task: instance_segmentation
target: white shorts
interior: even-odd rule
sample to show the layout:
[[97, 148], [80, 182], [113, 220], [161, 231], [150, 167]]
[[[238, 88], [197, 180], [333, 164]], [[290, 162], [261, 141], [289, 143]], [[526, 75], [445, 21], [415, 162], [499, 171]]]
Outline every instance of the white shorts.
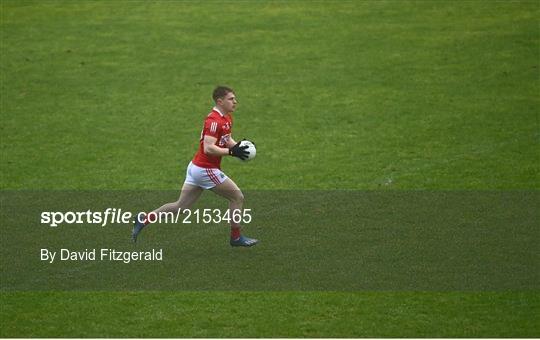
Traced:
[[214, 187], [219, 184], [223, 183], [228, 177], [220, 169], [214, 168], [204, 168], [197, 166], [190, 162], [187, 168], [186, 175], [185, 183], [193, 185], [198, 186], [204, 189], [210, 189]]

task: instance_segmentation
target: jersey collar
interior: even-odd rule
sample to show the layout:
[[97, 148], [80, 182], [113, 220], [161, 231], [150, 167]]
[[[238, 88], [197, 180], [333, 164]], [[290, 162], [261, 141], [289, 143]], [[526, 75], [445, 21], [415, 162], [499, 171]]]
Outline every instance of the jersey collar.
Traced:
[[224, 115], [217, 107], [213, 107], [213, 110], [217, 112], [223, 117]]

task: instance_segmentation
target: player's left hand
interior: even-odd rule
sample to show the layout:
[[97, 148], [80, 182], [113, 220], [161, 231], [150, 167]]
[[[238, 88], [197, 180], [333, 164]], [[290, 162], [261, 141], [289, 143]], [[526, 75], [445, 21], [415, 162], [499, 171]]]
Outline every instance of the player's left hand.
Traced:
[[237, 142], [234, 146], [229, 149], [229, 155], [240, 158], [242, 160], [244, 160], [248, 158], [249, 152], [244, 149], [247, 149], [248, 147], [247, 145], [241, 146], [240, 145], [241, 142]]

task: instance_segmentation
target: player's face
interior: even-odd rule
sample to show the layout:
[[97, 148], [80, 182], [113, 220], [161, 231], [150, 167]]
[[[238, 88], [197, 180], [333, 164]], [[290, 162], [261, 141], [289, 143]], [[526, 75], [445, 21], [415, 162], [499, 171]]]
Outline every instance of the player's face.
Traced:
[[236, 98], [234, 93], [230, 92], [223, 99], [219, 99], [221, 107], [227, 112], [234, 112], [236, 108], [237, 102]]

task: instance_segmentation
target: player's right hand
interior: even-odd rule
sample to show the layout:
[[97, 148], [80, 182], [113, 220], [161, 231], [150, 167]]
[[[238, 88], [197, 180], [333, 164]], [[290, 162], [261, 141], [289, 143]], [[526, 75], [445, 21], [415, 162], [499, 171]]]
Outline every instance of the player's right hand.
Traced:
[[229, 155], [240, 158], [242, 160], [248, 159], [247, 158], [249, 154], [249, 151], [244, 150], [248, 148], [248, 145], [240, 146], [240, 142], [237, 142], [234, 146], [229, 149]]

